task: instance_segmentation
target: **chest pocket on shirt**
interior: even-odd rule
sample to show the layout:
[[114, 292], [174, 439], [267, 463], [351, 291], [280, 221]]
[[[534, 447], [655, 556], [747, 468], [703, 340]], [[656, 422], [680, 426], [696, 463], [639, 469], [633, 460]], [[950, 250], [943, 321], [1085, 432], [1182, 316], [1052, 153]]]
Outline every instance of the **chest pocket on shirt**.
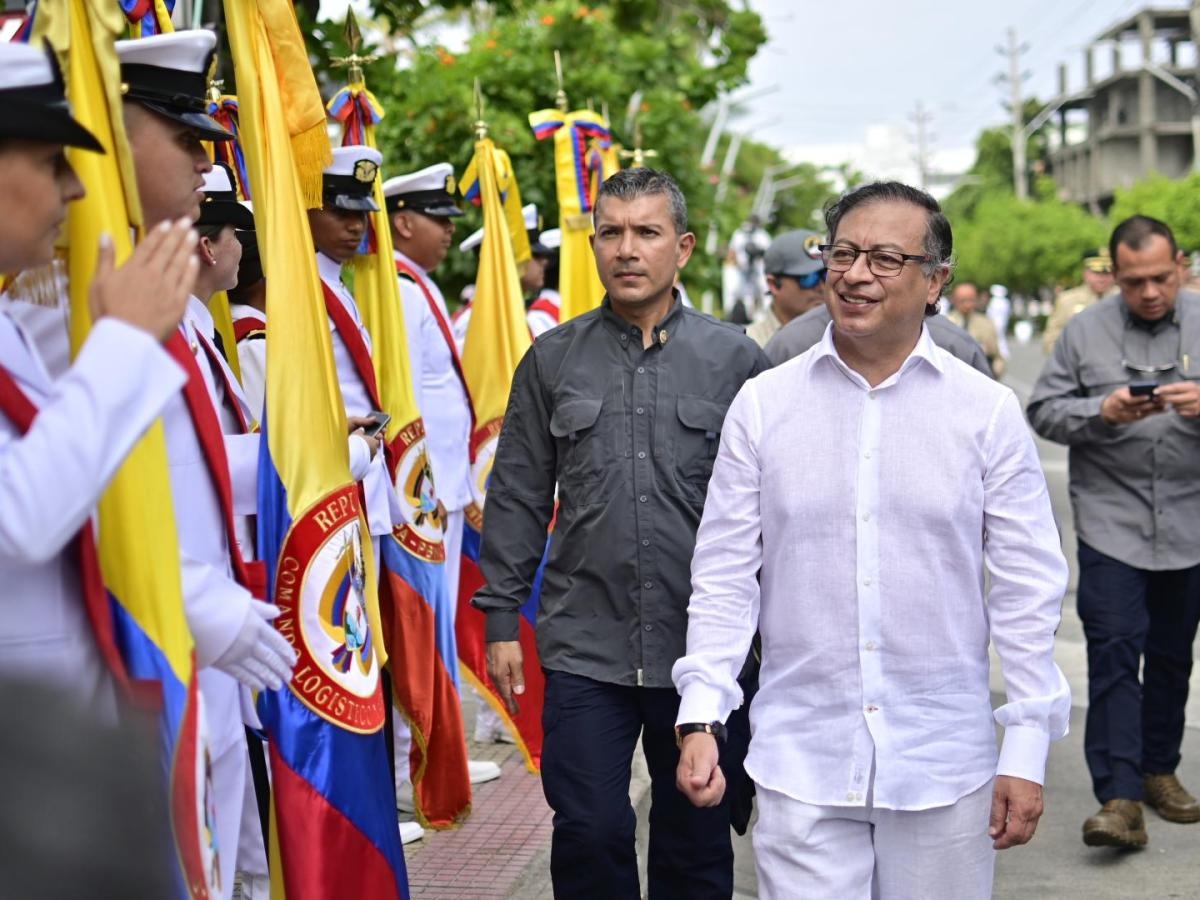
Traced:
[[603, 478], [607, 466], [611, 465], [611, 454], [607, 452], [609, 445], [599, 424], [604, 400], [599, 396], [577, 396], [565, 399], [556, 406], [551, 416], [550, 429], [558, 444], [558, 479], [563, 488], [597, 482]]
[[1081, 364], [1079, 377], [1086, 396], [1106, 395], [1116, 388], [1126, 385], [1134, 375], [1121, 365], [1107, 364]]
[[683, 481], [700, 482], [702, 489], [711, 475], [719, 443], [720, 435], [728, 404], [695, 395], [679, 395], [676, 404], [676, 411], [680, 426], [675, 436], [673, 461], [677, 477]]

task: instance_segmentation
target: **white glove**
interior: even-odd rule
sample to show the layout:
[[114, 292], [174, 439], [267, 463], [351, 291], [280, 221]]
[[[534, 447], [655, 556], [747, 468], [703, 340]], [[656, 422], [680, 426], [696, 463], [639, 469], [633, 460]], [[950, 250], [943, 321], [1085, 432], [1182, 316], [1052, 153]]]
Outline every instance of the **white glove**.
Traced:
[[297, 654], [285, 638], [268, 623], [280, 615], [281, 610], [276, 606], [252, 599], [239, 632], [232, 644], [212, 666], [233, 677], [254, 691], [277, 690], [290, 679], [292, 670], [297, 660]]

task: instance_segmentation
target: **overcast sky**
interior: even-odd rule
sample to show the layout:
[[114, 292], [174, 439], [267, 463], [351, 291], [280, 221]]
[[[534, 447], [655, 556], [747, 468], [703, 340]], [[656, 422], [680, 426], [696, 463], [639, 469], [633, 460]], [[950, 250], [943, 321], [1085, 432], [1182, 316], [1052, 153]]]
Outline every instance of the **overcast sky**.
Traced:
[[[1083, 80], [1082, 47], [1099, 32], [1149, 4], [1139, 0], [838, 0], [832, 3], [809, 0], [750, 0], [767, 26], [768, 42], [751, 63], [751, 90], [778, 87], [774, 93], [750, 100], [740, 124], [754, 136], [786, 150], [793, 158], [829, 163], [849, 156], [864, 169], [911, 165], [912, 148], [906, 140], [916, 131], [909, 119], [919, 99], [930, 113], [934, 161], [952, 169], [971, 162], [973, 141], [982, 128], [1004, 122], [1008, 85], [994, 85], [993, 77], [1008, 65], [995, 47], [1006, 43], [1006, 29], [1015, 27], [1020, 41], [1029, 45], [1022, 57], [1026, 94], [1047, 100], [1057, 92], [1057, 64], [1069, 63], [1069, 87], [1079, 87]], [[1154, 7], [1188, 7], [1186, 0], [1156, 0]], [[1099, 75], [1107, 68], [1108, 53], [1099, 53]]]

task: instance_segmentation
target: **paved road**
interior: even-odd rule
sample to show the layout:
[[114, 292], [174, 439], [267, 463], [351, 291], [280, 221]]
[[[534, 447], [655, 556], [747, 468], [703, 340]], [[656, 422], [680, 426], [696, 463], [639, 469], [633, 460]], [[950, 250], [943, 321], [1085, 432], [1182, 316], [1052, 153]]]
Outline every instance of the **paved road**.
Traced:
[[[1075, 702], [1069, 736], [1051, 749], [1047, 781], [1047, 811], [1032, 844], [999, 854], [994, 897], [1025, 900], [1163, 898], [1200, 898], [1200, 824], [1188, 826], [1170, 824], [1148, 814], [1149, 848], [1133, 853], [1085, 848], [1079, 837], [1082, 821], [1098, 807], [1092, 795], [1082, 752], [1083, 715], [1086, 704], [1086, 661], [1081, 624], [1075, 612], [1076, 546], [1067, 492], [1066, 448], [1039, 441], [1039, 448], [1072, 572], [1070, 592], [1065, 601], [1055, 656], [1071, 685]], [[1200, 791], [1200, 681], [1200, 671], [1193, 676], [1188, 719], [1180, 776], [1186, 785]], [[1014, 346], [1007, 380], [1024, 402], [1044, 360], [1037, 345]], [[757, 897], [749, 837], [738, 839], [736, 846], [736, 896]], [[993, 690], [1003, 689], [994, 667]]]

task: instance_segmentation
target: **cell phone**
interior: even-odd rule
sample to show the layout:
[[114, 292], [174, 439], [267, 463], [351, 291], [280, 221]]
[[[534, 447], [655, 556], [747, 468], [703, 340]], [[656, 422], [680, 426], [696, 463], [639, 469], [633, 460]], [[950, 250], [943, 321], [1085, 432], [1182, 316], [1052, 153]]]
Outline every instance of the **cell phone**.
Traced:
[[1139, 381], [1134, 381], [1129, 384], [1130, 395], [1137, 397], [1140, 396], [1153, 397], [1158, 386], [1158, 382], [1151, 380], [1143, 380]]
[[364, 434], [368, 437], [374, 438], [381, 435], [391, 420], [390, 414], [380, 411], [372, 411], [369, 416], [375, 420], [373, 425], [364, 428]]

